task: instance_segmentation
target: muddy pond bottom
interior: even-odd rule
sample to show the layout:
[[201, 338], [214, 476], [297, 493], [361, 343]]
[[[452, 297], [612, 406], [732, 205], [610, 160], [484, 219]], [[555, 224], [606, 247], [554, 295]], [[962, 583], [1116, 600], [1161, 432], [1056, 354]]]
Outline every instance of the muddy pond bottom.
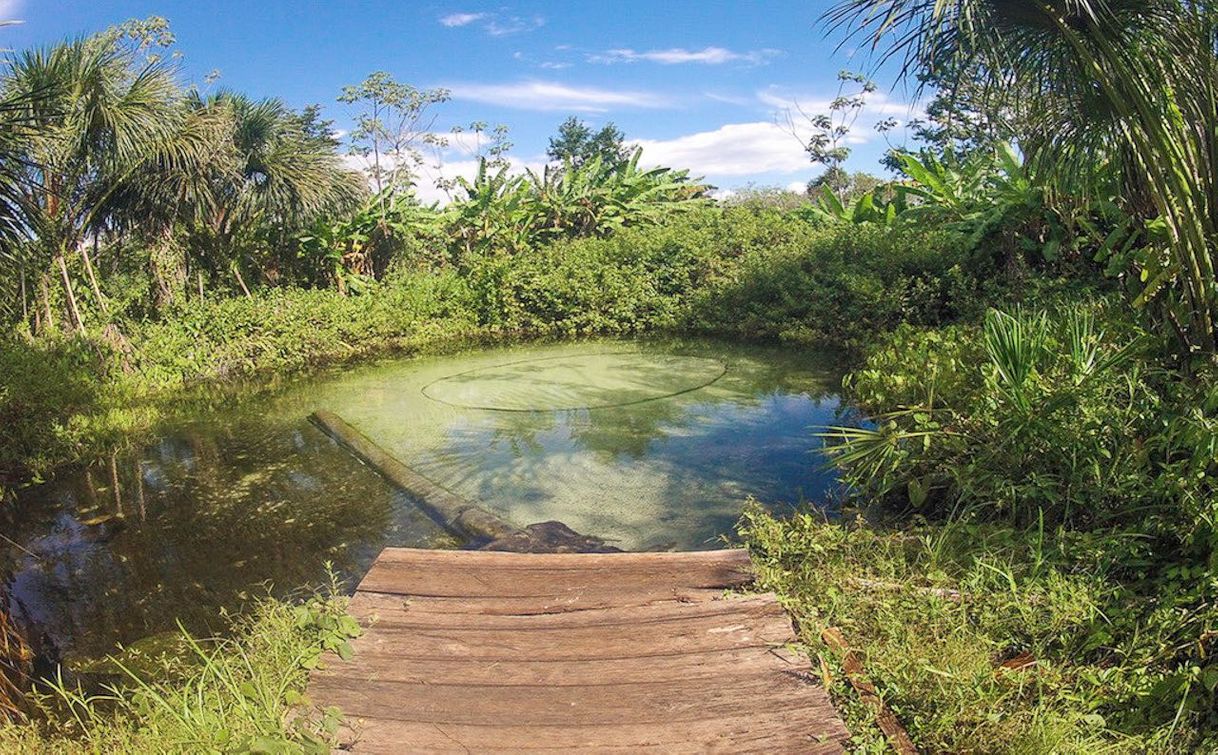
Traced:
[[327, 561], [340, 576], [358, 579], [383, 546], [460, 547], [461, 543], [425, 515], [408, 493], [396, 489], [307, 421], [319, 408], [335, 413], [418, 474], [518, 526], [553, 520], [626, 550], [713, 548], [722, 545], [750, 497], [779, 509], [805, 502], [823, 502], [836, 480], [824, 469], [818, 430], [850, 419], [835, 395], [841, 377], [827, 357], [806, 351], [697, 340], [604, 340], [492, 349], [441, 357], [389, 360], [328, 371], [229, 409], [209, 409], [152, 441], [94, 462], [23, 493], [2, 524], [12, 544], [0, 545], [9, 612], [33, 628], [49, 656], [86, 657], [184, 625], [198, 631], [215, 627], [220, 609], [236, 610], [259, 594], [287, 592], [323, 579]]

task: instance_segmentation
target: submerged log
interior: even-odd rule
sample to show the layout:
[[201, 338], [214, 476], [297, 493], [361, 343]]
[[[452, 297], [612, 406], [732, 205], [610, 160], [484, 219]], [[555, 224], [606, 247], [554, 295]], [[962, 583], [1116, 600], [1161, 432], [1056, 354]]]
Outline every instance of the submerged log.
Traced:
[[415, 497], [421, 508], [447, 529], [461, 536], [478, 540], [495, 540], [519, 533], [520, 529], [485, 509], [460, 497], [413, 470], [380, 447], [336, 414], [326, 410], [318, 410], [309, 417], [313, 423], [396, 486]]

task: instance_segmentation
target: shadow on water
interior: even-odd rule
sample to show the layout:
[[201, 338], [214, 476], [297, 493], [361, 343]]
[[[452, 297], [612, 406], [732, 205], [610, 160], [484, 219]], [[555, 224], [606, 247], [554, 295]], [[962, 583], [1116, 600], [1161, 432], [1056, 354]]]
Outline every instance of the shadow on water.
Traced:
[[178, 621], [195, 631], [217, 631], [218, 609], [236, 610], [253, 598], [325, 581], [327, 561], [340, 575], [358, 579], [384, 544], [431, 546], [448, 540], [404, 495], [387, 488], [377, 475], [353, 461], [317, 430], [303, 421], [296, 427], [264, 427], [242, 420], [232, 425], [199, 425], [168, 436], [137, 453], [106, 459], [30, 491], [9, 511], [5, 531], [22, 546], [8, 565], [9, 612], [35, 631], [33, 637], [43, 655], [90, 657], [111, 650], [115, 644], [175, 629]]
[[[9, 547], [0, 564], [8, 612], [29, 627], [38, 651], [49, 657], [73, 659], [99, 656], [124, 643], [175, 629], [178, 622], [195, 632], [222, 631], [220, 610], [235, 611], [269, 590], [280, 595], [325, 580], [326, 563], [354, 582], [385, 546], [459, 547], [414, 504], [305, 420], [312, 410], [329, 407], [425, 476], [521, 525], [553, 519], [627, 549], [711, 547], [732, 528], [747, 497], [780, 504], [823, 500], [836, 481], [820, 465], [815, 429], [841, 420], [838, 371], [819, 356], [701, 341], [648, 342], [612, 341], [499, 349], [439, 358], [382, 362], [329, 373], [181, 425], [140, 449], [100, 459], [22, 493], [0, 524], [18, 547]], [[460, 399], [485, 397], [518, 408], [533, 402], [564, 407], [577, 398], [596, 407], [626, 397], [643, 402], [598, 409], [500, 411], [453, 406], [426, 396], [422, 388], [448, 379]], [[519, 371], [502, 366], [526, 361]]]

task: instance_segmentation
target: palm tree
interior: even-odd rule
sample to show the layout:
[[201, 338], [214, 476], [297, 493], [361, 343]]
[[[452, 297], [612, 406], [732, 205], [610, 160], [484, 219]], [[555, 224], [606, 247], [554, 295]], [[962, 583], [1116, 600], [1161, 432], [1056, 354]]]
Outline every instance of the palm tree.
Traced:
[[40, 92], [23, 95], [0, 94], [0, 273], [4, 273], [0, 280], [4, 287], [0, 292], [0, 315], [4, 320], [15, 321], [30, 317], [31, 288], [27, 272], [32, 271], [28, 221], [29, 213], [26, 185], [28, 165], [26, 157], [28, 143], [34, 133], [34, 123], [25, 115], [33, 101], [45, 95]]
[[287, 248], [286, 235], [304, 228], [321, 216], [351, 209], [367, 194], [367, 185], [361, 175], [344, 167], [335, 142], [311, 112], [296, 114], [275, 98], [256, 101], [238, 93], [222, 92], [206, 97], [191, 95], [190, 106], [194, 114], [222, 117], [228, 125], [222, 157], [178, 189], [190, 216], [184, 236], [189, 249], [214, 277], [230, 270], [243, 292], [250, 293], [240, 268], [251, 261], [275, 264], [269, 257], [276, 249]]
[[1136, 304], [1152, 304], [1164, 323], [1169, 323], [1185, 351], [1218, 355], [1218, 243], [1218, 5], [1212, 0], [844, 0], [826, 15], [831, 24], [866, 36], [885, 55], [903, 59], [906, 72], [928, 74], [951, 70], [973, 72], [982, 86], [995, 93], [1019, 91], [1024, 107], [1018, 116], [1021, 144], [1029, 159], [1041, 163], [1055, 187], [1073, 195], [1115, 190], [1127, 209], [1142, 220], [1147, 247], [1132, 272], [1142, 283]]
[[0, 82], [6, 97], [21, 104], [14, 116], [34, 126], [23, 142], [23, 154], [10, 164], [20, 168], [20, 222], [33, 241], [28, 262], [44, 270], [43, 289], [45, 293], [47, 270], [59, 273], [73, 329], [83, 331], [84, 325], [68, 271], [68, 258], [78, 250], [87, 261], [84, 240], [106, 224], [108, 217], [121, 210], [118, 200], [126, 189], [145, 178], [144, 169], [156, 164], [180, 167], [208, 162], [210, 141], [204, 130], [190, 127], [171, 63], [157, 57], [142, 59], [137, 51], [121, 45], [112, 33], [19, 53]]

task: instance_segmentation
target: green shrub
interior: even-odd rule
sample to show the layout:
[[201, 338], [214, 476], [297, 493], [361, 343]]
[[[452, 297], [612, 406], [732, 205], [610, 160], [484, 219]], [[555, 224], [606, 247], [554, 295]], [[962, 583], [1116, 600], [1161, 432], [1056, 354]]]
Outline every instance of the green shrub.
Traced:
[[745, 249], [734, 269], [698, 293], [692, 317], [699, 328], [746, 338], [780, 339], [798, 343], [858, 350], [876, 335], [904, 323], [935, 325], [977, 312], [980, 284], [984, 271], [972, 270], [960, 238], [950, 233], [869, 226], [832, 225], [814, 229], [810, 224], [799, 236]]
[[32, 477], [36, 478], [73, 453], [76, 439], [70, 426], [72, 416], [92, 412], [99, 405], [109, 363], [98, 350], [98, 345], [84, 339], [66, 338], [45, 339], [35, 342], [16, 336], [0, 340], [0, 502], [4, 497], [4, 487]]
[[[1128, 594], [1099, 608], [1099, 619], [1073, 645], [1080, 656], [1095, 657], [1094, 682], [1128, 676], [1123, 725], [1135, 729], [1191, 721], [1212, 732], [1218, 689], [1218, 666], [1213, 663], [1214, 640], [1218, 637], [1218, 453], [1218, 400], [1205, 375], [1181, 375], [1132, 324], [1128, 311], [1101, 301], [1056, 311], [990, 311], [983, 325], [962, 325], [934, 330], [904, 327], [882, 341], [846, 382], [848, 393], [873, 414], [873, 427], [836, 429], [829, 436], [840, 443], [830, 449], [854, 500], [907, 520], [912, 513], [951, 529], [972, 522], [1007, 522], [1014, 538], [1029, 539], [1027, 528], [1058, 530], [1058, 540], [1094, 554], [1096, 537], [1112, 565], [1103, 577], [1111, 590]], [[1010, 555], [1001, 568], [1035, 567], [1041, 554]], [[1110, 690], [1098, 697], [1109, 707], [1119, 694]]]
[[1017, 523], [1035, 522], [1039, 516], [1076, 525], [1111, 525], [1129, 516], [1131, 499], [1140, 501], [1139, 519], [1149, 506], [1171, 505], [1156, 492], [1157, 460], [1148, 453], [1144, 440], [1153, 432], [1162, 402], [1134, 337], [1106, 334], [1090, 309], [1075, 309], [1051, 319], [1044, 313], [990, 311], [984, 326], [962, 325], [938, 330], [900, 329], [871, 352], [863, 366], [845, 379], [849, 394], [874, 417], [875, 428], [841, 430], [834, 437], [845, 442], [833, 449], [847, 482], [863, 496], [903, 503], [926, 515], [942, 517], [962, 508], [979, 507], [989, 517], [1008, 517]]
[[451, 272], [404, 274], [362, 296], [348, 297], [329, 290], [272, 289], [249, 298], [231, 298], [190, 304], [170, 320], [138, 325], [130, 337], [136, 352], [137, 382], [150, 389], [175, 388], [191, 382], [237, 377], [260, 372], [289, 372], [328, 362], [339, 361], [393, 347], [405, 347], [433, 339], [458, 336], [475, 328], [467, 284]]

